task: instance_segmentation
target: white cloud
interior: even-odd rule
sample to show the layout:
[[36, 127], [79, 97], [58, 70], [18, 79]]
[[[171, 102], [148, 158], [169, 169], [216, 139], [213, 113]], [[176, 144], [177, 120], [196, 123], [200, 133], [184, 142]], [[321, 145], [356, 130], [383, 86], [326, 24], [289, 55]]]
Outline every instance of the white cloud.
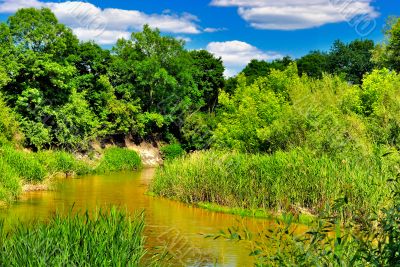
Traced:
[[226, 68], [225, 75], [229, 77], [234, 75], [241, 71], [252, 59], [263, 60], [269, 61], [270, 60], [281, 58], [284, 56], [276, 52], [263, 51], [254, 46], [242, 41], [234, 40], [235, 41], [217, 42], [212, 42], [207, 45], [206, 49], [211, 53], [218, 57], [221, 57], [223, 61]]
[[179, 40], [183, 40], [186, 44], [187, 43], [192, 41], [192, 39], [186, 36], [176, 36], [175, 38]]
[[206, 28], [202, 31], [209, 33], [211, 33], [225, 31], [228, 29], [226, 28]]
[[0, 12], [3, 13], [13, 13], [17, 10], [21, 8], [25, 8], [32, 7], [38, 8], [42, 6], [44, 4], [39, 1], [35, 0], [1, 0], [0, 3]]
[[159, 28], [161, 31], [176, 34], [197, 34], [201, 32], [197, 24], [198, 18], [192, 14], [186, 13], [179, 15], [169, 12], [165, 12], [161, 14], [149, 14], [136, 10], [126, 10], [111, 8], [102, 9], [90, 3], [77, 1], [57, 2], [41, 2], [37, 0], [0, 0], [0, 13], [15, 13], [19, 8], [33, 7], [37, 8], [44, 7], [50, 8], [55, 14], [61, 23], [68, 25], [81, 40], [94, 40], [101, 44], [111, 44], [121, 37], [128, 38], [130, 32], [141, 30], [144, 24], [148, 24], [154, 28]]
[[212, 0], [211, 5], [222, 7], [238, 7], [238, 14], [253, 27], [259, 29], [286, 30], [291, 30], [304, 29], [316, 27], [331, 23], [346, 22], [350, 22], [356, 18], [362, 16], [367, 16], [370, 20], [379, 16], [379, 14], [371, 4], [372, 0], [282, 0], [278, 1], [272, 0]]

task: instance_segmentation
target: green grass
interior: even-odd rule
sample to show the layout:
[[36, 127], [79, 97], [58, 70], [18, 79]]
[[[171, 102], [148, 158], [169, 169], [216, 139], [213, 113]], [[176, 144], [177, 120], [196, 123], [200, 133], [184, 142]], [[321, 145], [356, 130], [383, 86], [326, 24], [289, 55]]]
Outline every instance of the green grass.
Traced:
[[100, 211], [90, 216], [89, 213], [65, 216], [57, 214], [47, 223], [43, 222], [37, 222], [28, 226], [20, 224], [9, 230], [5, 230], [4, 223], [0, 224], [0, 266], [138, 266], [145, 254], [143, 233], [144, 225], [144, 218], [143, 213], [130, 218], [126, 213], [113, 208], [107, 212]]
[[368, 211], [384, 205], [388, 199], [387, 179], [391, 178], [392, 172], [382, 164], [378, 167], [376, 161], [365, 159], [358, 161], [350, 159], [332, 159], [323, 155], [316, 155], [307, 150], [296, 149], [289, 152], [278, 152], [272, 155], [254, 155], [212, 151], [195, 153], [183, 158], [165, 163], [164, 167], [159, 169], [150, 187], [151, 191], [157, 195], [166, 197], [189, 203], [198, 203], [207, 202], [229, 207], [234, 207], [255, 210], [262, 209], [280, 212], [301, 211], [306, 208], [308, 212], [315, 214], [333, 204], [335, 200], [342, 199], [346, 204], [346, 210], [358, 209]]
[[141, 168], [141, 160], [139, 155], [134, 151], [123, 148], [113, 147], [107, 148], [104, 152], [104, 154], [100, 164], [96, 169], [96, 172], [108, 172], [128, 170], [136, 170]]
[[34, 183], [40, 183], [45, 179], [53, 176], [57, 174], [82, 175], [93, 173], [101, 173], [141, 169], [141, 160], [138, 154], [134, 151], [122, 148], [112, 147], [103, 151], [103, 155], [98, 161], [90, 161], [82, 159], [77, 159], [73, 154], [63, 151], [51, 151], [51, 150], [36, 152], [28, 152], [16, 149], [11, 143], [5, 142], [0, 148], [0, 200], [7, 203], [17, 198], [21, 192], [21, 185], [23, 182]]
[[14, 169], [3, 159], [0, 156], [0, 201], [4, 201], [9, 202], [16, 198], [19, 194], [21, 191], [21, 186], [20, 179], [18, 175]]
[[18, 175], [18, 176], [27, 181], [42, 181], [46, 176], [46, 171], [45, 169], [36, 157], [34, 153], [28, 153], [14, 149], [12, 146], [4, 146], [0, 148], [0, 157], [12, 167]]
[[63, 151], [42, 151], [37, 153], [36, 152], [36, 156], [44, 167], [48, 173], [52, 174], [57, 173], [68, 173], [78, 175], [83, 175], [88, 174], [94, 172], [94, 168], [87, 163], [81, 160], [76, 159], [76, 157], [70, 153]]

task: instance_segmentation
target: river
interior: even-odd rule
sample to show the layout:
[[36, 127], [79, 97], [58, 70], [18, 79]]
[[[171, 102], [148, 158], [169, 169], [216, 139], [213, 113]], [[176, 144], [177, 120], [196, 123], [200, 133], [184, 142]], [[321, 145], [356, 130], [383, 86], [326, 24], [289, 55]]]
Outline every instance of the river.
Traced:
[[1, 212], [9, 224], [13, 222], [20, 221], [28, 223], [32, 220], [46, 220], [57, 211], [62, 212], [69, 212], [73, 205], [75, 211], [95, 210], [101, 207], [105, 208], [116, 205], [133, 213], [145, 210], [146, 226], [145, 230], [146, 242], [146, 247], [150, 252], [154, 252], [156, 246], [165, 246], [172, 258], [167, 264], [174, 266], [253, 266], [253, 261], [245, 244], [221, 239], [215, 240], [203, 236], [209, 234], [216, 234], [219, 230], [240, 224], [246, 225], [251, 229], [257, 230], [270, 225], [269, 221], [249, 218], [245, 219], [237, 216], [213, 212], [166, 199], [146, 195], [147, 188], [154, 174], [155, 169], [145, 169], [138, 172], [128, 172], [103, 175], [96, 175], [84, 176], [71, 179], [64, 179], [56, 183], [53, 191], [32, 192], [24, 193], [20, 200]]

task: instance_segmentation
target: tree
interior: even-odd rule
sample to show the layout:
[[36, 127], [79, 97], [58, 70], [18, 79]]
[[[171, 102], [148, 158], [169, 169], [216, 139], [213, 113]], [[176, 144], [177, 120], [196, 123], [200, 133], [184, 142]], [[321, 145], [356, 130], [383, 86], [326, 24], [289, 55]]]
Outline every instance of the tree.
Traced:
[[348, 44], [346, 44], [338, 40], [334, 42], [334, 43], [329, 54], [329, 72], [333, 74], [343, 74], [348, 81], [356, 84], [360, 84], [364, 75], [367, 73], [371, 72], [374, 67], [372, 60], [372, 54], [374, 47], [374, 42], [371, 40], [355, 40]]
[[43, 8], [39, 10], [34, 8], [26, 8], [18, 10], [13, 16], [8, 18], [8, 23], [14, 44], [20, 48], [23, 52], [28, 50], [52, 55], [54, 59], [63, 60], [67, 57], [75, 52], [78, 44], [78, 39], [73, 35], [72, 30], [68, 28], [64, 25], [59, 23], [57, 19], [50, 9], [46, 8]]
[[325, 72], [328, 72], [328, 62], [329, 58], [328, 54], [320, 51], [313, 51], [308, 54], [304, 56], [297, 60], [297, 64], [299, 73], [299, 75], [305, 74], [309, 76], [309, 77], [318, 78], [322, 78], [322, 74]]
[[113, 49], [114, 59], [111, 68], [111, 83], [115, 88], [117, 97], [132, 100], [139, 99], [142, 112], [161, 114], [164, 118], [165, 123], [168, 128], [178, 134], [182, 125], [183, 120], [186, 114], [203, 107], [202, 94], [198, 89], [195, 81], [193, 77], [194, 69], [190, 55], [183, 47], [183, 41], [177, 40], [171, 37], [161, 35], [159, 30], [152, 30], [149, 26], [145, 25], [142, 32], [133, 33], [130, 40], [119, 40]]
[[[62, 113], [67, 111], [65, 107], [71, 104], [71, 96], [76, 90], [74, 79], [78, 73], [76, 68], [71, 61], [77, 51], [79, 41], [69, 28], [58, 22], [55, 16], [50, 10], [45, 8], [41, 9], [28, 8], [18, 10], [15, 15], [9, 17], [6, 25], [2, 25], [1, 47], [9, 47], [1, 52], [4, 60], [10, 64], [10, 69], [7, 74], [8, 78], [2, 89], [9, 105], [15, 108], [18, 113], [22, 129], [30, 146], [40, 148], [51, 145], [55, 142], [61, 145], [57, 136], [62, 128], [68, 122], [61, 122]], [[88, 109], [88, 105], [83, 105], [79, 113], [85, 114], [82, 109]], [[84, 103], [81, 101], [76, 101], [73, 105]]]
[[221, 58], [215, 58], [214, 55], [205, 50], [194, 50], [190, 52], [191, 59], [193, 59], [194, 69], [193, 79], [197, 85], [198, 90], [202, 93], [202, 96], [204, 103], [203, 111], [213, 111], [218, 102], [218, 98], [219, 90], [224, 87], [224, 67]]
[[286, 56], [281, 59], [277, 59], [272, 61], [273, 62], [269, 62], [262, 60], [258, 60], [254, 59], [250, 61], [246, 67], [242, 70], [242, 73], [247, 77], [248, 83], [252, 83], [253, 82], [259, 77], [264, 77], [268, 75], [271, 71], [272, 69], [279, 70], [283, 70], [287, 68], [293, 61], [289, 56]]
[[391, 18], [388, 23], [387, 29], [385, 33], [387, 41], [386, 44], [379, 45], [375, 48], [374, 55], [375, 56], [374, 60], [381, 66], [400, 72], [400, 18]]

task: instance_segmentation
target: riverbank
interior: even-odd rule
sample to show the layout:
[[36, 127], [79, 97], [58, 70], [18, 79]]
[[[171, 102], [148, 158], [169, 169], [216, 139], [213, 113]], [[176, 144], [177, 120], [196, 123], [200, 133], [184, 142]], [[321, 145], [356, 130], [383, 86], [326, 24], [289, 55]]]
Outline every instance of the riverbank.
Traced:
[[143, 167], [140, 156], [135, 151], [117, 147], [110, 147], [97, 151], [97, 155], [78, 155], [62, 151], [47, 151], [33, 152], [16, 149], [12, 144], [5, 144], [0, 149], [0, 170], [2, 174], [0, 177], [0, 200], [3, 206], [18, 198], [22, 192], [50, 190], [53, 178], [61, 177], [66, 178], [78, 175], [113, 172], [127, 170], [137, 170]]
[[231, 242], [206, 238], [205, 235], [217, 233], [220, 229], [224, 229], [236, 225], [247, 225], [253, 230], [266, 228], [275, 223], [275, 221], [260, 219], [246, 218], [218, 212], [213, 212], [190, 205], [158, 197], [151, 197], [145, 194], [149, 183], [154, 175], [155, 169], [144, 168], [139, 171], [130, 171], [85, 175], [76, 179], [61, 179], [52, 185], [54, 190], [39, 192], [29, 192], [22, 194], [18, 201], [10, 204], [8, 208], [1, 211], [0, 220], [4, 219], [6, 225], [14, 225], [19, 222], [29, 225], [38, 221], [49, 222], [56, 211], [63, 215], [69, 215], [72, 205], [74, 212], [87, 211], [94, 212], [100, 209], [107, 210], [111, 207], [115, 206], [131, 215], [144, 210], [146, 223], [143, 235], [145, 239], [145, 248], [149, 253], [145, 259], [150, 259], [154, 253], [166, 250], [169, 254], [168, 259], [173, 257], [170, 261], [160, 266], [212, 266], [216, 262], [223, 266], [252, 266], [253, 262], [245, 244], [240, 244], [233, 246]]
[[[278, 152], [272, 155], [253, 155], [228, 152], [209, 151], [196, 153], [171, 161], [166, 162], [163, 167], [158, 170], [149, 190], [156, 195], [221, 211], [248, 214], [258, 210], [270, 211], [274, 214], [288, 213], [317, 215], [327, 210], [334, 213], [341, 209], [345, 216], [351, 217], [354, 210], [368, 212], [373, 211], [385, 206], [389, 201], [389, 190], [387, 186], [387, 180], [391, 178], [393, 174], [388, 163], [383, 160], [378, 164], [370, 159], [355, 162], [351, 159], [337, 159], [326, 156], [318, 156], [309, 151], [300, 149], [287, 152]], [[206, 205], [201, 203], [212, 203]]]

